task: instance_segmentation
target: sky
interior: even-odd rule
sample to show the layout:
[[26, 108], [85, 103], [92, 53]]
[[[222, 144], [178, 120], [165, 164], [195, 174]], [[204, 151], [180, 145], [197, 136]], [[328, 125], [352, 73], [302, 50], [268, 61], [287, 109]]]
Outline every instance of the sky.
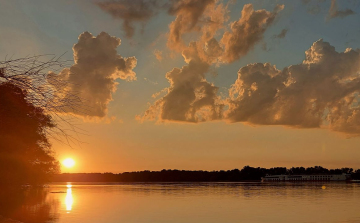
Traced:
[[213, 0], [178, 0], [174, 1], [158, 0], [81, 0], [77, 1], [65, 0], [1, 0], [0, 5], [0, 60], [38, 55], [56, 55], [67, 61], [61, 69], [49, 70], [48, 81], [57, 80], [69, 83], [69, 88], [61, 89], [64, 100], [76, 94], [83, 100], [76, 109], [66, 105], [61, 115], [75, 117], [74, 123], [79, 129], [79, 134], [70, 133], [78, 140], [70, 145], [52, 140], [53, 147], [59, 160], [71, 157], [77, 162], [73, 169], [62, 168], [62, 172], [116, 172], [169, 169], [212, 170], [241, 168], [246, 165], [266, 167], [283, 166], [287, 167], [320, 165], [329, 168], [347, 167], [360, 168], [360, 103], [360, 2], [355, 0], [286, 0], [269, 1]]

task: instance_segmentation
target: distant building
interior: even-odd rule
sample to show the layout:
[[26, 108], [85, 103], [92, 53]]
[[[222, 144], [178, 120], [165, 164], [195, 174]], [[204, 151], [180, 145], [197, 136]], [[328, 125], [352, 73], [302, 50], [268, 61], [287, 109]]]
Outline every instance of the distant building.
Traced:
[[265, 175], [267, 176], [261, 178], [262, 182], [268, 182], [287, 181], [345, 181], [350, 179], [350, 175], [348, 174], [319, 174], [313, 175]]

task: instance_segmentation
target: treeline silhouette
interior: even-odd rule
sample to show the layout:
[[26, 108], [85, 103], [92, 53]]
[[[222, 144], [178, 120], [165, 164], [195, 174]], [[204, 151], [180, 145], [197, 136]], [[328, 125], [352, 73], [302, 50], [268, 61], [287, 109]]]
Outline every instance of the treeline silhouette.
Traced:
[[117, 174], [111, 173], [66, 173], [54, 175], [53, 182], [228, 182], [251, 181], [259, 181], [263, 177], [267, 175], [275, 175], [288, 174], [292, 175], [303, 174], [341, 174], [345, 173], [351, 175], [352, 179], [360, 179], [360, 169], [355, 171], [351, 168], [331, 169], [327, 169], [320, 166], [308, 167], [309, 168], [301, 167], [293, 167], [289, 169], [285, 167], [276, 167], [267, 169], [267, 168], [244, 166], [241, 170], [237, 169], [230, 170], [210, 171], [172, 170], [171, 169], [158, 171], [149, 171], [149, 170], [133, 172], [126, 172]]

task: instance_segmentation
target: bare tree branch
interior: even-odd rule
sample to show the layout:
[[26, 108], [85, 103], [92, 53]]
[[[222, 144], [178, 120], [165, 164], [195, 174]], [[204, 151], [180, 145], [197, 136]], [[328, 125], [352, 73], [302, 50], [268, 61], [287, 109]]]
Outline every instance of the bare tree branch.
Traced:
[[76, 118], [73, 114], [69, 114], [69, 110], [74, 112], [87, 114], [86, 112], [80, 104], [83, 103], [80, 97], [76, 93], [69, 94], [67, 91], [69, 83], [49, 75], [49, 72], [59, 72], [71, 61], [62, 60], [62, 55], [58, 57], [51, 55], [40, 55], [38, 56], [29, 56], [22, 58], [14, 59], [10, 58], [0, 62], [0, 84], [2, 83], [9, 82], [28, 92], [26, 100], [35, 106], [43, 109], [46, 114], [50, 116], [55, 124], [55, 126], [46, 129], [46, 134], [55, 140], [71, 146], [75, 143], [79, 143], [79, 134], [85, 134], [84, 130], [80, 129], [74, 122]]

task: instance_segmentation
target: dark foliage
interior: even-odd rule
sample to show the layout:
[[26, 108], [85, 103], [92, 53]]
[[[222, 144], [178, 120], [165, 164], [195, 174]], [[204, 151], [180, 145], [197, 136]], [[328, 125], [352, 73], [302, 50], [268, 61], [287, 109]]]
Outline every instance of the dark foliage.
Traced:
[[[65, 99], [62, 95], [67, 94], [67, 90], [69, 86], [68, 82], [60, 80], [49, 75], [49, 71], [56, 71], [63, 67], [66, 62], [61, 60], [61, 57], [51, 57], [51, 55], [41, 55], [39, 56], [33, 56], [22, 58], [0, 61], [0, 84], [5, 83], [10, 83], [26, 92], [26, 101], [35, 107], [40, 109], [51, 118], [52, 123], [56, 123], [56, 125], [52, 125], [51, 128], [45, 128], [43, 129], [48, 137], [58, 141], [69, 145], [78, 142], [77, 139], [72, 136], [73, 133], [78, 134], [80, 130], [73, 123], [74, 117], [70, 115], [68, 116], [59, 115], [65, 112], [65, 108], [79, 112], [78, 110], [77, 110], [82, 102], [78, 96], [74, 94], [70, 94]], [[81, 111], [85, 114], [87, 111]]]
[[45, 182], [49, 176], [59, 171], [59, 165], [53, 156], [50, 144], [46, 134], [46, 130], [55, 126], [50, 116], [46, 115], [43, 108], [35, 106], [27, 100], [28, 95], [27, 91], [10, 82], [0, 82], [0, 177], [2, 186], [7, 185], [38, 184]]

